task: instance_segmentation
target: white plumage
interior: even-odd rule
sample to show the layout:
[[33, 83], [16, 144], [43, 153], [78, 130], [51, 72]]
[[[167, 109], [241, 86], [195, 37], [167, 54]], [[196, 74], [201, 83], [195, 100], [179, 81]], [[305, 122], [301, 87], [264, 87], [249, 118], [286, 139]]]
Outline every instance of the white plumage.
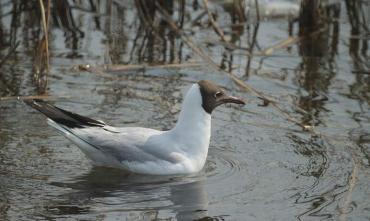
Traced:
[[[203, 106], [204, 101], [202, 92], [199, 82], [192, 85], [184, 100], [178, 121], [173, 129], [166, 131], [160, 131], [148, 128], [134, 127], [112, 127], [107, 125], [102, 122], [87, 118], [61, 109], [39, 100], [34, 100], [26, 103], [48, 116], [48, 123], [77, 145], [81, 150], [95, 165], [122, 168], [137, 173], [158, 175], [185, 174], [197, 172], [201, 170], [205, 164], [210, 141], [211, 123], [211, 114], [206, 111]], [[230, 98], [237, 99], [233, 97], [228, 97], [230, 102], [238, 103], [234, 101], [230, 101]]]

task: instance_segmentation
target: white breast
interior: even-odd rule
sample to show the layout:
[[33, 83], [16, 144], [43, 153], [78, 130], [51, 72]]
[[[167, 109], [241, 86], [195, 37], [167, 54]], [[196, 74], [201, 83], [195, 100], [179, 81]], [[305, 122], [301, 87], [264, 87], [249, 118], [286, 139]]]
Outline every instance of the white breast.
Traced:
[[143, 162], [121, 162], [130, 170], [137, 173], [158, 174], [186, 174], [200, 171], [203, 167], [206, 161], [210, 141], [211, 123], [211, 115], [206, 112], [205, 111], [202, 106], [202, 100], [198, 84], [194, 84], [188, 92], [184, 100], [177, 124], [173, 129], [162, 134], [148, 139], [147, 147], [143, 148], [152, 151], [158, 151], [158, 154], [168, 153], [168, 156], [171, 160], [171, 162], [163, 160]]

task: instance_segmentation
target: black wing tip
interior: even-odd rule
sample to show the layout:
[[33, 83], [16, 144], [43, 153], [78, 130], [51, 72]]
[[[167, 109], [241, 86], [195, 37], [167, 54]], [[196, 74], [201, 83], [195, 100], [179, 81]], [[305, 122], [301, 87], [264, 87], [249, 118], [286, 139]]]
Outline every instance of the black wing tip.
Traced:
[[28, 105], [32, 106], [38, 103], [46, 103], [44, 100], [40, 99], [23, 99], [23, 102], [27, 104]]
[[32, 99], [33, 101], [34, 102], [41, 103], [45, 103], [47, 102], [43, 100], [38, 98]]
[[25, 103], [35, 109], [42, 113], [49, 118], [59, 124], [65, 125], [66, 126], [70, 128], [96, 127], [104, 127], [105, 123], [83, 116], [77, 114], [60, 108], [50, 104], [47, 102], [41, 99], [28, 99], [23, 101], [25, 102]]

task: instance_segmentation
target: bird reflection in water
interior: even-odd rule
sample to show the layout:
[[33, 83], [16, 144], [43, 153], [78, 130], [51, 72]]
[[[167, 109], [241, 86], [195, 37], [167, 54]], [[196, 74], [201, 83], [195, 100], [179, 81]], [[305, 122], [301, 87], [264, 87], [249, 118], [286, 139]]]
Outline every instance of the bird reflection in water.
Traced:
[[64, 215], [66, 217], [83, 215], [104, 217], [109, 219], [126, 217], [143, 219], [174, 218], [177, 220], [194, 220], [207, 218], [208, 200], [207, 194], [204, 188], [205, 176], [201, 174], [191, 176], [154, 176], [134, 174], [121, 170], [103, 167], [93, 167], [89, 173], [73, 178], [70, 181], [54, 182], [49, 183], [52, 185], [73, 190], [58, 197], [60, 200], [51, 203], [45, 208], [49, 217], [55, 215]]

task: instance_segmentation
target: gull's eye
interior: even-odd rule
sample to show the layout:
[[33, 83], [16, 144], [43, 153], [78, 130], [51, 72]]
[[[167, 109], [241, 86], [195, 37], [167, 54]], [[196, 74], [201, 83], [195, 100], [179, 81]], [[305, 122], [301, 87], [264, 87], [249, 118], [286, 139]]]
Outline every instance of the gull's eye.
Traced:
[[219, 91], [215, 93], [214, 96], [216, 98], [218, 98], [222, 96], [223, 94], [223, 92]]

